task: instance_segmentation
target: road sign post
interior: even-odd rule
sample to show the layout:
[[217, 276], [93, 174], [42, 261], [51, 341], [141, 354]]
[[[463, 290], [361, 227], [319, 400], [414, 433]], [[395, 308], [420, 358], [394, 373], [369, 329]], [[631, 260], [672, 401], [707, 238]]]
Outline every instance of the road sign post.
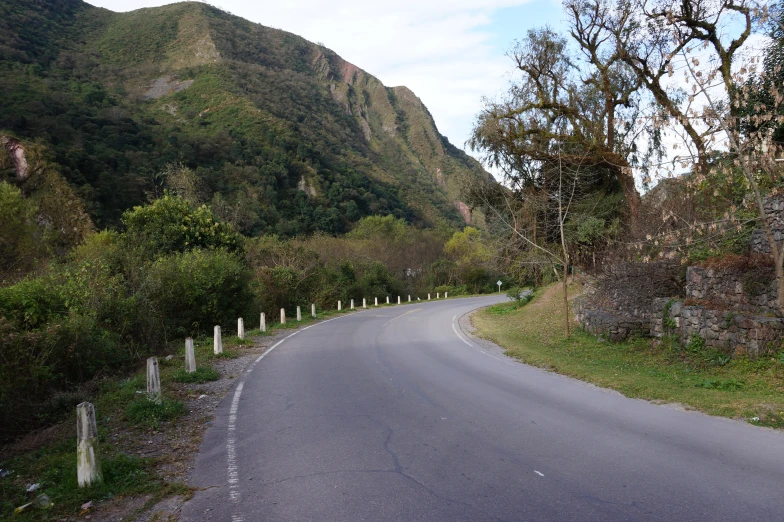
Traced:
[[501, 291], [502, 281], [498, 280], [496, 284], [497, 284], [499, 288], [499, 292]]

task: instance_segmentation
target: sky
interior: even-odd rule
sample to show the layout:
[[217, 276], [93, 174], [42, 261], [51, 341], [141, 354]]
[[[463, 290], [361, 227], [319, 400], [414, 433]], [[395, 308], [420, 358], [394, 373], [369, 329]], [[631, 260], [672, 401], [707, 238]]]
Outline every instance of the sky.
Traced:
[[[523, 37], [528, 29], [548, 25], [560, 28], [562, 16], [560, 0], [399, 0], [392, 2], [357, 0], [334, 0], [328, 3], [314, 0], [293, 0], [252, 2], [239, 0], [210, 0], [210, 4], [254, 22], [288, 31], [330, 48], [346, 60], [377, 77], [387, 86], [405, 85], [415, 92], [431, 112], [440, 131], [455, 145], [471, 153], [465, 145], [484, 97], [494, 98], [501, 95], [508, 85], [513, 64], [506, 54], [515, 40]], [[173, 3], [163, 0], [88, 0], [91, 4], [115, 11], [127, 11]]]

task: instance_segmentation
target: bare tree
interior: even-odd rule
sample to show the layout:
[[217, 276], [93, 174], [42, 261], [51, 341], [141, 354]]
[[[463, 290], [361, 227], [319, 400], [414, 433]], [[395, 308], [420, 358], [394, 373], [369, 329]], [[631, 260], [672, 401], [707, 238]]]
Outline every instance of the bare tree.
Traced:
[[[483, 112], [479, 115], [470, 143], [474, 149], [484, 151], [490, 164], [500, 167], [508, 175], [532, 179], [541, 163], [561, 161], [565, 165], [577, 164], [590, 167], [616, 180], [622, 188], [632, 222], [637, 218], [640, 196], [636, 189], [630, 161], [636, 152], [637, 120], [637, 78], [607, 43], [613, 41], [599, 22], [606, 14], [605, 10], [591, 11], [585, 2], [575, 1], [569, 4], [572, 20], [572, 34], [580, 43], [584, 56], [584, 62], [576, 63], [568, 53], [568, 40], [548, 28], [529, 31], [525, 39], [517, 43], [510, 54], [521, 79], [511, 87], [507, 97], [499, 102], [486, 102]], [[556, 144], [565, 145], [559, 149]]]
[[[776, 161], [776, 154], [780, 147], [773, 140], [773, 129], [784, 124], [784, 90], [775, 82], [765, 82], [766, 76], [776, 72], [773, 65], [762, 71], [760, 81], [766, 84], [767, 94], [764, 101], [754, 94], [755, 83], [749, 79], [761, 62], [761, 55], [744, 56], [742, 65], [738, 63], [742, 48], [754, 31], [771, 18], [766, 4], [753, 0], [637, 0], [637, 22], [628, 24], [628, 29], [617, 33], [616, 46], [625, 62], [634, 69], [648, 90], [665, 111], [664, 125], [674, 124], [684, 129], [698, 181], [709, 180], [711, 175], [724, 174], [731, 170], [739, 170], [752, 196], [762, 228], [768, 241], [776, 272], [779, 306], [784, 312], [784, 247], [775, 240], [773, 216], [766, 212], [763, 187], [776, 185], [783, 173]], [[666, 87], [676, 73], [681, 72], [686, 89]], [[711, 157], [723, 159], [711, 164]], [[730, 214], [728, 221], [736, 221]]]

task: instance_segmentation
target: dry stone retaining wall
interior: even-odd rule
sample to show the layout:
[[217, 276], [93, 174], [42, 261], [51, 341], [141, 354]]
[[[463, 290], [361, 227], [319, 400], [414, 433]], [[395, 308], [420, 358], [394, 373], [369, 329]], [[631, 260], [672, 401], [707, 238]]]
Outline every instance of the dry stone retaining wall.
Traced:
[[777, 300], [777, 292], [775, 276], [772, 268], [760, 268], [754, 267], [742, 272], [692, 266], [687, 269], [686, 276], [686, 297], [698, 300], [706, 300], [722, 307], [745, 312], [753, 312], [759, 315], [770, 313], [775, 315], [778, 311]]
[[582, 302], [576, 302], [574, 306], [575, 316], [584, 329], [594, 335], [602, 337], [614, 342], [621, 342], [632, 337], [648, 337], [650, 333], [650, 320], [645, 318], [624, 316], [596, 308], [590, 308]]
[[[763, 205], [766, 213], [771, 219], [772, 231], [775, 239], [780, 245], [784, 238], [784, 198], [780, 197], [768, 197], [763, 199]], [[770, 244], [766, 235], [762, 228], [758, 228], [753, 231], [750, 242], [751, 251], [755, 253], [770, 254]]]
[[[617, 273], [608, 275], [600, 282], [603, 289], [574, 304], [577, 319], [587, 331], [614, 341], [622, 341], [632, 336], [662, 337], [673, 334], [681, 344], [687, 344], [696, 337], [701, 338], [707, 348], [718, 350], [730, 356], [744, 355], [757, 357], [780, 351], [784, 338], [784, 319], [778, 307], [775, 274], [768, 261], [760, 260], [760, 254], [770, 254], [770, 245], [763, 231], [757, 228], [752, 235], [749, 247], [752, 254], [738, 265], [721, 268], [693, 266], [686, 270], [685, 281], [679, 289], [677, 273], [665, 264], [658, 267], [642, 266], [638, 263], [620, 264], [614, 267]], [[775, 241], [784, 242], [784, 197], [776, 196], [764, 199], [765, 212], [770, 218]], [[680, 297], [685, 289], [685, 300]]]
[[706, 347], [718, 350], [732, 357], [742, 355], [758, 357], [778, 352], [784, 339], [784, 320], [776, 317], [741, 314], [726, 310], [712, 309], [699, 306], [689, 306], [678, 300], [656, 299], [653, 306], [658, 312], [650, 321], [650, 335], [659, 338], [669, 334], [674, 335], [681, 344], [688, 344], [695, 336], [703, 339]]

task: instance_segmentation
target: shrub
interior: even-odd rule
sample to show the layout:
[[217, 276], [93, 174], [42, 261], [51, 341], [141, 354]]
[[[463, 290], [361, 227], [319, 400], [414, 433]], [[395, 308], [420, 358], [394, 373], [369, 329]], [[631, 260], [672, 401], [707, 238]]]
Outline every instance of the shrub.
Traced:
[[152, 258], [176, 252], [183, 252], [198, 248], [223, 249], [233, 252], [241, 251], [242, 238], [230, 224], [222, 221], [205, 205], [195, 208], [183, 198], [168, 193], [149, 205], [132, 209], [123, 214], [123, 222], [127, 228], [126, 237], [127, 244], [143, 248]]
[[188, 252], [160, 258], [144, 270], [142, 293], [150, 303], [169, 337], [183, 337], [211, 331], [214, 324], [230, 324], [243, 315], [253, 298], [250, 288], [250, 272], [236, 255], [222, 250], [195, 250]]

